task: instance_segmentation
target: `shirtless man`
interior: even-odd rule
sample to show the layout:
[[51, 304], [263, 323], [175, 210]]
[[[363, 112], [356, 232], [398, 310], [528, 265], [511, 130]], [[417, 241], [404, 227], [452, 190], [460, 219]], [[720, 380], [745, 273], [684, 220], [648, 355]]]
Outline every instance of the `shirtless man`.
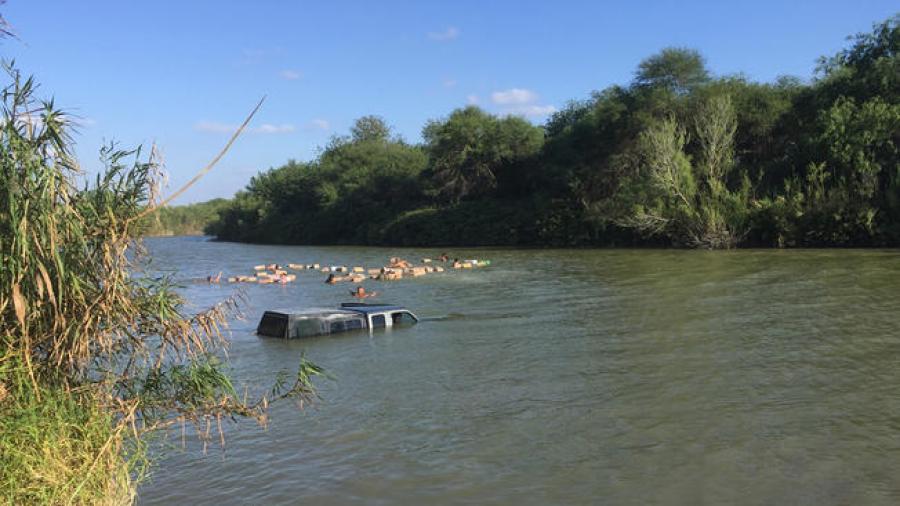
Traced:
[[407, 261], [401, 258], [397, 257], [392, 257], [389, 261], [388, 267], [398, 269], [408, 268], [412, 265]]
[[358, 286], [356, 290], [350, 292], [352, 296], [362, 299], [376, 296], [378, 292], [367, 292], [363, 286]]

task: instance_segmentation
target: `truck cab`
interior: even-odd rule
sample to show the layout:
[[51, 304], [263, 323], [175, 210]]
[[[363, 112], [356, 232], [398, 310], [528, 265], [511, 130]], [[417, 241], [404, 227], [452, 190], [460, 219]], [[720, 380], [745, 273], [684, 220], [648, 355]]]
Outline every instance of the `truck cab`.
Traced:
[[352, 330], [386, 328], [416, 324], [419, 320], [412, 312], [400, 306], [383, 304], [345, 303], [338, 309], [275, 310], [265, 311], [257, 327], [257, 334], [261, 336], [291, 339], [333, 334]]
[[354, 303], [343, 303], [340, 308], [356, 312], [365, 316], [368, 328], [372, 329], [377, 328], [411, 325], [418, 322], [417, 317], [411, 312], [401, 306], [384, 304]]

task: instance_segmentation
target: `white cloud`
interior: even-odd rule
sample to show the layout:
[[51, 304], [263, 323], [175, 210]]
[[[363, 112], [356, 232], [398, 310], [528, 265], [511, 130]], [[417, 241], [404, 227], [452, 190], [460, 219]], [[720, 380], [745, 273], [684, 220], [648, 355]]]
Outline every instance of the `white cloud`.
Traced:
[[547, 105], [527, 104], [525, 105], [514, 106], [504, 109], [507, 114], [529, 117], [540, 117], [549, 115], [558, 111], [554, 105]]
[[280, 72], [279, 75], [282, 79], [289, 80], [297, 80], [302, 78], [302, 73], [298, 71], [289, 69], [285, 69]]
[[491, 102], [501, 106], [501, 112], [507, 114], [528, 117], [540, 117], [549, 115], [557, 111], [557, 108], [552, 105], [542, 105], [538, 103], [539, 98], [538, 94], [530, 90], [521, 88], [513, 88], [506, 90], [496, 91], [491, 94]]
[[451, 88], [456, 86], [457, 85], [457, 81], [453, 79], [445, 79], [443, 82], [443, 86], [447, 88]]
[[516, 105], [529, 104], [535, 102], [538, 98], [537, 94], [530, 90], [518, 88], [511, 88], [511, 89], [500, 91], [496, 91], [491, 94], [491, 99], [493, 103], [500, 105]]
[[[199, 121], [194, 125], [194, 129], [201, 132], [220, 133], [233, 133], [238, 129], [238, 125], [207, 121]], [[278, 125], [265, 123], [257, 127], [249, 127], [246, 131], [250, 133], [265, 134], [270, 134], [287, 133], [295, 131], [295, 126], [291, 124], [282, 124]]]
[[479, 103], [479, 98], [476, 94], [471, 94], [466, 97], [467, 104], [471, 105], [475, 105]]
[[436, 41], [447, 41], [452, 40], [458, 38], [460, 33], [459, 29], [453, 26], [449, 26], [446, 30], [439, 32], [429, 32], [427, 35], [429, 39]]
[[256, 133], [269, 134], [286, 133], [293, 132], [295, 129], [294, 125], [288, 124], [282, 124], [278, 125], [270, 124], [263, 124], [258, 127], [249, 129], [250, 131]]

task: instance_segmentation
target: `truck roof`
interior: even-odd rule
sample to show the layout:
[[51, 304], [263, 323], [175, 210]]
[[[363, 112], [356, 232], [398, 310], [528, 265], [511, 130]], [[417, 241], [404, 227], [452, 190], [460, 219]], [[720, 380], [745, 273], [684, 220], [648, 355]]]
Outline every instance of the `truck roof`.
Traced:
[[268, 310], [265, 312], [280, 314], [292, 317], [338, 315], [367, 314], [390, 311], [409, 311], [405, 307], [394, 304], [385, 304], [363, 303], [351, 302], [349, 303], [342, 303], [339, 309], [327, 308], [280, 309]]
[[397, 310], [408, 311], [406, 308], [398, 305], [390, 304], [357, 303], [354, 302], [350, 303], [341, 303], [341, 310], [348, 310], [360, 313], [367, 314], [388, 311], [393, 311]]
[[315, 316], [340, 315], [347, 315], [360, 314], [357, 312], [343, 309], [323, 308], [305, 308], [303, 309], [278, 309], [264, 311], [267, 313], [274, 313], [292, 317]]

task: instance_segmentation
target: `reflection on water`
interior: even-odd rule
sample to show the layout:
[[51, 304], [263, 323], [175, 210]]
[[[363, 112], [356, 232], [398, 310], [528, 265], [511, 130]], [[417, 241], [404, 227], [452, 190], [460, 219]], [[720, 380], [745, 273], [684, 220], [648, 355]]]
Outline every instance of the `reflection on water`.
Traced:
[[[900, 312], [900, 255], [893, 251], [749, 251], [721, 252], [598, 250], [459, 250], [451, 255], [492, 259], [489, 269], [445, 273], [378, 285], [378, 300], [406, 305], [424, 320], [415, 327], [296, 341], [259, 339], [252, 332], [266, 307], [334, 306], [346, 300], [347, 286], [325, 286], [322, 273], [301, 273], [297, 283], [284, 286], [242, 285], [249, 300], [245, 321], [235, 321], [229, 355], [239, 382], [267, 386], [278, 370], [295, 368], [302, 352], [336, 378], [320, 384], [323, 401], [311, 410], [277, 405], [268, 431], [242, 425], [228, 429], [226, 448], [202, 455], [189, 440], [187, 451], [169, 450], [140, 496], [140, 504], [600, 504], [896, 504], [900, 499], [900, 378], [897, 316]], [[195, 280], [220, 271], [237, 275], [264, 261], [379, 266], [388, 256], [437, 256], [434, 250], [254, 246], [208, 242], [200, 238], [161, 238], [147, 241], [156, 256], [155, 267]], [[229, 295], [235, 286], [187, 283], [183, 291], [197, 310]]]

